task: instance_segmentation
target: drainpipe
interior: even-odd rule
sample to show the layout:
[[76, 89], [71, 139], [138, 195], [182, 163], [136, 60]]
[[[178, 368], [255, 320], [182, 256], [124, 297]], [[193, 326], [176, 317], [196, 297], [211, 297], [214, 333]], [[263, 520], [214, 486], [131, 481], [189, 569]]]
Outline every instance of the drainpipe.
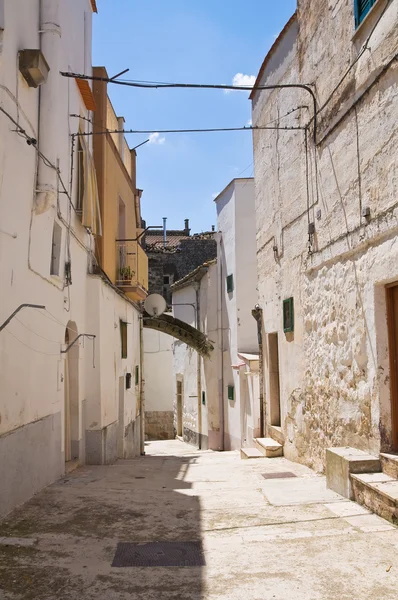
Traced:
[[224, 350], [223, 345], [223, 278], [222, 255], [222, 237], [220, 232], [217, 236], [217, 263], [219, 271], [217, 301], [218, 305], [217, 318], [218, 340], [218, 346], [220, 357], [218, 364], [219, 372], [218, 376], [219, 388], [219, 413], [220, 451], [224, 451], [224, 359], [223, 354]]
[[140, 327], [140, 358], [139, 362], [140, 366], [140, 414], [141, 418], [140, 425], [140, 454], [145, 456], [145, 384], [144, 361], [144, 355], [143, 332], [143, 315], [140, 315], [139, 319]]
[[[201, 448], [202, 418], [202, 409], [201, 398], [202, 394], [201, 375], [201, 356], [199, 352], [197, 352], [197, 385], [198, 407], [198, 445], [199, 451]], [[196, 327], [199, 332], [200, 330], [200, 282], [196, 282], [194, 286], [196, 298]]]
[[[39, 29], [40, 49], [51, 67], [46, 83], [39, 87], [38, 132], [38, 149], [55, 165], [58, 159], [57, 148], [59, 141], [59, 128], [62, 121], [60, 114], [61, 103], [60, 96], [63, 90], [59, 75], [60, 65], [60, 47], [62, 34], [60, 24], [60, 0], [40, 0], [39, 9]], [[43, 213], [56, 204], [57, 198], [57, 173], [53, 168], [46, 166], [43, 160], [39, 160], [37, 171], [36, 202], [35, 211], [37, 215]]]
[[264, 399], [264, 363], [263, 348], [262, 325], [262, 319], [263, 311], [261, 307], [257, 304], [252, 311], [252, 315], [257, 323], [258, 340], [259, 352], [259, 390], [260, 412], [260, 437], [265, 437], [266, 409]]

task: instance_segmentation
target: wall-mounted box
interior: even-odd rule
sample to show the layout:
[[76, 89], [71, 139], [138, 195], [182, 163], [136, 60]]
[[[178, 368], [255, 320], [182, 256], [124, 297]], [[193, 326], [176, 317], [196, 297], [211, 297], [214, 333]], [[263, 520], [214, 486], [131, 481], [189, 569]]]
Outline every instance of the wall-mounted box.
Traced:
[[41, 50], [37, 49], [27, 49], [19, 52], [19, 69], [30, 87], [36, 88], [47, 80], [48, 75], [50, 68]]

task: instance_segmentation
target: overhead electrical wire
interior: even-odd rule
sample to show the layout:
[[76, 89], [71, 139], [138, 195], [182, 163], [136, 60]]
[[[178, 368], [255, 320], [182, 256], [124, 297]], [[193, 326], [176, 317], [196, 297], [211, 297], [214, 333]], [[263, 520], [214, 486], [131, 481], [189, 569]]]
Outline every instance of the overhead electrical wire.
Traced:
[[303, 130], [305, 127], [297, 126], [283, 126], [279, 127], [273, 126], [245, 126], [241, 127], [219, 128], [178, 129], [169, 129], [135, 130], [131, 129], [115, 130], [110, 130], [95, 132], [79, 132], [71, 135], [78, 137], [87, 136], [103, 135], [108, 133], [113, 134], [121, 133], [126, 134], [148, 134], [157, 133], [161, 134], [184, 133], [202, 133], [221, 132], [244, 131], [269, 130]]
[[60, 74], [64, 77], [95, 81], [100, 81], [129, 87], [151, 89], [201, 89], [214, 90], [237, 91], [245, 91], [250, 92], [263, 90], [302, 89], [311, 95], [313, 106], [313, 115], [312, 120], [314, 124], [314, 141], [316, 140], [317, 110], [317, 100], [314, 92], [309, 84], [291, 83], [270, 85], [240, 86], [220, 84], [173, 83], [165, 83], [128, 81], [113, 79], [107, 77], [93, 76], [71, 72], [60, 71]]

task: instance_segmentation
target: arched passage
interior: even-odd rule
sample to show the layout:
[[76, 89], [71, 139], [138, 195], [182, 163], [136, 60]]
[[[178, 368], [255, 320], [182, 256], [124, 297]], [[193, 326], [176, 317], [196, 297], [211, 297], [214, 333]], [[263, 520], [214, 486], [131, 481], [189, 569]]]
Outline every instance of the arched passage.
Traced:
[[[68, 351], [65, 356], [64, 397], [64, 424], [65, 446], [65, 463], [74, 460], [79, 459], [80, 449], [79, 439], [80, 421], [79, 392], [79, 344], [75, 343]], [[65, 333], [65, 342], [66, 346], [70, 345], [76, 338], [78, 334], [76, 322], [69, 321]]]
[[202, 356], [209, 357], [214, 347], [205, 334], [181, 320], [167, 314], [156, 317], [144, 316], [143, 323], [144, 327], [154, 329], [170, 335], [175, 338], [178, 339], [194, 349]]

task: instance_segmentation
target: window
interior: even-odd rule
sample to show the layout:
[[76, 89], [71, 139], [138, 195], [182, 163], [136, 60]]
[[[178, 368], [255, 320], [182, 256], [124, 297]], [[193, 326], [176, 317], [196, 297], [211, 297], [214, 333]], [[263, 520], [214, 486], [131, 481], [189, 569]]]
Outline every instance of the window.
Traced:
[[202, 391], [202, 405], [205, 405], [206, 403], [206, 392], [204, 391]]
[[358, 27], [362, 22], [372, 7], [378, 0], [354, 0], [355, 22], [355, 26]]
[[292, 332], [294, 331], [294, 304], [293, 297], [283, 300], [283, 329], [285, 333]]
[[228, 400], [234, 401], [234, 386], [232, 385], [228, 385]]
[[120, 320], [120, 324], [121, 342], [121, 358], [123, 359], [127, 358], [127, 323]]
[[139, 367], [140, 366], [136, 365], [135, 370], [135, 385], [138, 386], [139, 384]]
[[228, 293], [232, 293], [234, 289], [234, 287], [233, 274], [229, 274], [226, 279], [227, 285], [227, 291]]
[[52, 244], [51, 254], [50, 273], [52, 275], [58, 276], [60, 268], [61, 243], [62, 237], [62, 231], [61, 227], [58, 223], [54, 221], [53, 229]]
[[170, 283], [170, 276], [168, 275], [164, 275], [163, 278], [163, 284], [165, 285], [169, 285]]

